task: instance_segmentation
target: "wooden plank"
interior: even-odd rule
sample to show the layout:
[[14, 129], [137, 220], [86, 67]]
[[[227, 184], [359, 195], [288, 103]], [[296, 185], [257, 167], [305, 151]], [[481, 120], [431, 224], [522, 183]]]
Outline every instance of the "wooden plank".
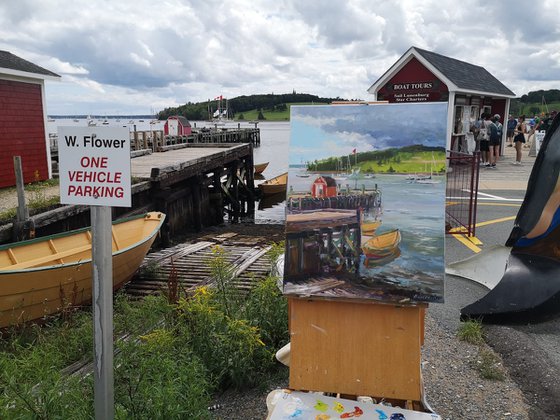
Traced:
[[309, 300], [289, 298], [290, 331], [291, 337], [290, 388], [300, 390], [317, 391], [355, 395], [365, 395], [386, 398], [417, 401], [421, 400], [422, 390], [420, 368], [420, 358], [421, 328], [419, 311], [423, 308], [415, 306], [406, 306], [402, 307], [382, 304], [345, 301]]

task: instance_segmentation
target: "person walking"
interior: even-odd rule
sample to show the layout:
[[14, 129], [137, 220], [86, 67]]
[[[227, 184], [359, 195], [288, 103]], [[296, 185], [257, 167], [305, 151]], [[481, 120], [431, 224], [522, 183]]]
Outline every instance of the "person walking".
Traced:
[[507, 131], [506, 133], [507, 137], [506, 141], [507, 143], [507, 147], [512, 147], [513, 145], [513, 140], [515, 128], [517, 125], [517, 120], [510, 114], [508, 118], [507, 125]]
[[518, 118], [518, 123], [515, 129], [515, 135], [513, 139], [516, 151], [516, 161], [511, 164], [517, 165], [521, 165], [522, 153], [522, 148], [525, 141], [525, 135], [526, 129], [525, 116], [523, 115]]
[[502, 139], [503, 127], [500, 121], [501, 116], [499, 114], [495, 114], [492, 119], [488, 127], [489, 133], [489, 161], [491, 169], [495, 169], [498, 157], [500, 152], [500, 148]]

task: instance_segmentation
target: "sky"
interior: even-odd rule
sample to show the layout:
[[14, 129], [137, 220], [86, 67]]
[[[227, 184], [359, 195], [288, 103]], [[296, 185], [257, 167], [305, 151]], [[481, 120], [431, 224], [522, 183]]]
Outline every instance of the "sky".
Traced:
[[357, 153], [418, 144], [434, 147], [445, 147], [447, 120], [447, 104], [441, 103], [403, 104], [380, 104], [368, 106], [300, 106], [292, 107], [289, 164], [300, 164], [335, 156], [343, 156], [356, 150]]
[[61, 75], [61, 81], [46, 81], [47, 113], [51, 115], [95, 114], [100, 115], [148, 114], [187, 103], [204, 101], [220, 96], [231, 98], [242, 95], [297, 92], [348, 99], [372, 99], [366, 90], [412, 46], [424, 49], [484, 67], [519, 96], [536, 89], [559, 89], [560, 69], [560, 16], [556, 0], [496, 0], [491, 2], [478, 0], [218, 0], [0, 0], [0, 48]]

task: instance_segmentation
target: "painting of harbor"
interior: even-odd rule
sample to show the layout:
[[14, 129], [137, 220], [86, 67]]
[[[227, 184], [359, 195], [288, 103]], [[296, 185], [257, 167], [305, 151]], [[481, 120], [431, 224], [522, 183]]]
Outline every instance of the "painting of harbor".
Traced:
[[441, 103], [399, 104], [304, 106], [292, 107], [288, 186], [286, 205], [286, 244], [283, 291], [287, 295], [330, 298], [371, 299], [389, 302], [443, 302], [444, 256], [445, 142], [447, 106]]

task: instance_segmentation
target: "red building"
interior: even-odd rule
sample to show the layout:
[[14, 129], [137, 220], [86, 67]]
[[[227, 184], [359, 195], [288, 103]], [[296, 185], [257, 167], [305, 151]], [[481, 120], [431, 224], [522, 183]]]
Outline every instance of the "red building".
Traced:
[[60, 76], [52, 72], [14, 55], [6, 51], [0, 51], [0, 187], [15, 186], [15, 179], [13, 157], [21, 155], [24, 180], [25, 183], [48, 179], [52, 175], [49, 139], [46, 134], [46, 114], [44, 80], [59, 80]]
[[311, 193], [314, 198], [337, 197], [337, 188], [336, 181], [332, 177], [326, 176], [319, 176], [313, 183], [311, 189]]
[[172, 136], [189, 136], [192, 132], [192, 128], [190, 123], [185, 117], [181, 116], [170, 116], [167, 120], [164, 126], [164, 134]]
[[[482, 67], [415, 47], [411, 48], [369, 88], [368, 92], [375, 95], [375, 100], [393, 103], [448, 102], [448, 133], [445, 147], [450, 150], [457, 150], [470, 126], [484, 112], [493, 115], [498, 113], [504, 126], [509, 113], [510, 101], [516, 95]], [[507, 130], [503, 130], [504, 141]]]

